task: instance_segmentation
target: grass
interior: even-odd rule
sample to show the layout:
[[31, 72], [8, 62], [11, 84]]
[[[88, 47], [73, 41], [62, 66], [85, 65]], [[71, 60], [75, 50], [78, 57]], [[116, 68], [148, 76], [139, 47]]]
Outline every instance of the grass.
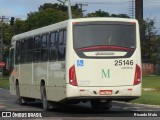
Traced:
[[[142, 96], [139, 98], [130, 102], [134, 103], [148, 104], [155, 105], [160, 105], [160, 76], [143, 76], [142, 87]], [[145, 88], [151, 88], [155, 90], [147, 90], [146, 92]]]
[[2, 77], [4, 78], [0, 77], [0, 88], [7, 89], [9, 89], [9, 81], [8, 77]]
[[149, 88], [160, 89], [160, 76], [144, 76], [142, 82], [142, 88]]
[[160, 105], [160, 91], [142, 91], [142, 96], [139, 98], [130, 102], [134, 103], [146, 104], [155, 105]]

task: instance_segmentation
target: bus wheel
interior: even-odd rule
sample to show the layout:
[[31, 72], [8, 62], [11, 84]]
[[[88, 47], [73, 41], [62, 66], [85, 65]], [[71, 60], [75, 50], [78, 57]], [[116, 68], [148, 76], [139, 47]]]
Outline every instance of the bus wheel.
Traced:
[[49, 107], [47, 99], [46, 90], [45, 86], [43, 86], [45, 85], [41, 86], [41, 90], [42, 102], [43, 107], [44, 111], [45, 111], [49, 110]]
[[22, 105], [26, 104], [27, 103], [25, 99], [20, 96], [20, 92], [19, 83], [16, 83], [16, 94], [18, 98], [19, 103]]
[[110, 109], [112, 105], [112, 101], [110, 100], [105, 101], [107, 102], [102, 102], [99, 100], [94, 100], [92, 101], [91, 102], [91, 106], [93, 110], [99, 111], [100, 109], [100, 111], [103, 110], [109, 110]]

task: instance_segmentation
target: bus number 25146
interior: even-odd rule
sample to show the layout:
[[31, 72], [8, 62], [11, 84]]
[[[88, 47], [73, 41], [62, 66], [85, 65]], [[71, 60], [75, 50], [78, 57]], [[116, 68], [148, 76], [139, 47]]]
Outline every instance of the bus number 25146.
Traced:
[[134, 64], [133, 60], [115, 60], [115, 66], [132, 66]]

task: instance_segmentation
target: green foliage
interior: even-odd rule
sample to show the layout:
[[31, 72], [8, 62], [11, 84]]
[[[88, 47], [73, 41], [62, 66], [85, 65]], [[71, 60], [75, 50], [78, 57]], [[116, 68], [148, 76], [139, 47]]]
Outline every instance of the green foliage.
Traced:
[[26, 32], [27, 30], [27, 22], [23, 20], [17, 19], [16, 18], [14, 25], [13, 24], [12, 28], [14, 32], [14, 34], [19, 34], [23, 32]]
[[29, 13], [26, 21], [27, 25], [27, 29], [30, 30], [42, 27], [47, 25], [54, 24], [54, 23], [62, 21], [67, 19], [67, 10], [66, 6], [60, 5], [62, 4], [58, 4], [44, 3], [46, 4], [42, 5], [38, 8], [40, 10], [37, 12], [31, 12]]
[[160, 90], [159, 92], [157, 91], [142, 91], [142, 96], [140, 98], [133, 101], [131, 102], [134, 103], [146, 104], [155, 105], [160, 105]]
[[158, 63], [157, 62], [158, 57], [157, 54], [159, 53], [152, 53], [151, 56], [151, 62], [154, 64]]
[[0, 78], [0, 88], [7, 89], [9, 89], [9, 79], [7, 78]]
[[[55, 3], [55, 4], [50, 3], [46, 3], [44, 4], [39, 7], [37, 12], [31, 12], [27, 14], [27, 18], [26, 20], [22, 20], [16, 19], [14, 26], [13, 24], [14, 33], [17, 34], [28, 31], [35, 29], [52, 24], [68, 19], [68, 15], [67, 6], [63, 6], [65, 5]], [[73, 18], [76, 18], [81, 16], [81, 12], [78, 6], [79, 5], [74, 5], [73, 7], [72, 5], [72, 10]]]
[[10, 44], [10, 41], [12, 37], [14, 34], [12, 28], [9, 24], [4, 23], [0, 26], [3, 27], [3, 43], [6, 45]]
[[121, 14], [115, 15], [117, 14], [112, 14], [111, 17], [115, 17], [124, 18], [131, 18], [126, 14]]
[[[147, 104], [160, 105], [160, 99], [159, 101], [160, 97], [160, 76], [143, 76], [142, 87], [143, 88], [142, 92], [142, 96], [139, 98], [130, 102], [135, 103]], [[144, 90], [144, 88], [149, 88], [154, 89], [156, 90]]]
[[85, 16], [88, 17], [109, 17], [110, 16], [109, 13], [104, 11], [99, 10], [97, 11], [96, 11], [92, 13], [89, 13]]
[[129, 18], [129, 16], [125, 14], [117, 14], [119, 15], [115, 14], [111, 14], [111, 15], [107, 12], [100, 10], [90, 13], [87, 14], [86, 17], [114, 17], [125, 18]]
[[9, 76], [10, 75], [10, 71], [6, 69], [4, 70], [3, 71], [3, 76]]
[[156, 64], [156, 63], [158, 59], [158, 45], [159, 40], [160, 39], [156, 38], [156, 34], [157, 32], [155, 30], [155, 25], [156, 21], [155, 23], [156, 19], [155, 18], [153, 19], [148, 18], [145, 20], [139, 20], [140, 27], [141, 37], [141, 47], [142, 55], [142, 59], [148, 59], [149, 61], [150, 62], [154, 64]]
[[160, 76], [143, 76], [142, 85], [143, 88], [149, 88], [160, 89]]
[[27, 29], [30, 30], [42, 27], [48, 25], [56, 23], [67, 19], [66, 12], [54, 10], [54, 9], [49, 8], [44, 11], [34, 12], [33, 12], [29, 14], [28, 13], [28, 17], [26, 21], [27, 25]]
[[61, 4], [55, 3], [56, 4], [46, 3], [42, 5], [39, 5], [41, 6], [37, 9], [40, 11], [44, 11], [48, 9], [49, 8], [55, 9], [59, 11], [59, 10], [62, 11], [67, 11], [67, 6], [65, 6]]
[[149, 40], [151, 37], [154, 37], [156, 33], [154, 30], [155, 28], [155, 23], [156, 19], [155, 18], [153, 19], [147, 18], [145, 21], [146, 31], [145, 32], [145, 36], [147, 36]]

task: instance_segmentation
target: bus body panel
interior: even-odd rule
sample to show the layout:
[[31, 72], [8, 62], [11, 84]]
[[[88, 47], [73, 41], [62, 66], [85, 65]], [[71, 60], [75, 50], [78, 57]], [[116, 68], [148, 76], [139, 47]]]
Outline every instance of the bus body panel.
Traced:
[[[78, 82], [78, 86], [98, 86], [128, 86], [133, 85], [134, 81], [134, 77], [133, 76], [135, 73], [136, 59], [135, 55], [132, 56], [135, 56], [130, 58], [123, 60], [125, 59], [98, 59], [100, 60], [94, 59], [82, 59], [75, 55], [75, 57], [76, 73]], [[126, 62], [130, 62], [133, 61], [133, 65], [124, 65]], [[121, 61], [123, 65], [121, 65], [117, 64], [117, 66], [115, 65], [116, 63], [116, 61]], [[82, 65], [78, 62], [82, 61], [83, 63], [83, 65]]]
[[20, 75], [19, 80], [20, 80], [19, 82], [19, 86], [21, 93], [20, 91], [20, 95], [24, 95], [22, 96], [26, 97], [30, 96], [30, 88], [32, 84], [32, 69], [31, 65], [21, 64], [23, 65], [19, 65], [20, 67], [20, 72], [19, 77]]
[[61, 100], [66, 98], [66, 91], [65, 93], [66, 89], [65, 84], [66, 83], [65, 78], [65, 62], [63, 61], [59, 62], [55, 61], [57, 62], [48, 62], [48, 79], [46, 87], [48, 93], [47, 95], [47, 99], [51, 101], [55, 101], [56, 102], [61, 101]]
[[[16, 81], [18, 81], [20, 85], [20, 94], [22, 97], [26, 97], [38, 99], [41, 99], [41, 80], [44, 80], [47, 92], [47, 99], [53, 101], [57, 101], [57, 102], [63, 99], [64, 99], [65, 87], [65, 82], [66, 84], [65, 77], [65, 62], [62, 61], [62, 63], [56, 62], [62, 66], [64, 66], [63, 69], [59, 69], [59, 71], [53, 71], [53, 69], [52, 68], [56, 66], [51, 65], [57, 63], [55, 62], [34, 62], [26, 64], [15, 64], [15, 60], [14, 62], [14, 69], [11, 74], [10, 79], [10, 93], [14, 95], [16, 95]], [[63, 22], [51, 25], [41, 28], [24, 33], [17, 35], [15, 35], [12, 39], [12, 45], [14, 49], [16, 46], [16, 41], [24, 39], [31, 37], [48, 33], [63, 29], [67, 27], [68, 21], [63, 21]], [[57, 80], [57, 77], [53, 77], [53, 74], [55, 74], [60, 77]], [[21, 72], [21, 68], [24, 72], [25, 73]], [[59, 91], [62, 93], [57, 93], [57, 91]], [[61, 75], [58, 74], [60, 71]], [[14, 56], [15, 58], [15, 53]]]
[[[141, 84], [134, 86], [128, 86], [112, 87], [78, 87], [72, 86], [68, 84], [67, 87], [67, 98], [76, 98], [76, 96], [78, 100], [78, 97], [87, 97], [93, 99], [91, 98], [98, 97], [108, 98], [111, 97], [121, 97], [125, 96], [127, 100], [127, 96], [130, 97], [140, 97], [141, 95]], [[100, 91], [107, 91], [109, 92], [104, 93]]]
[[[137, 25], [136, 26], [136, 47], [133, 53], [130, 57], [126, 58], [120, 58], [122, 57], [116, 58], [111, 59], [103, 58], [99, 58], [105, 56], [101, 56], [98, 58], [81, 58], [76, 52], [74, 48], [74, 40], [73, 36], [75, 35], [70, 36], [70, 39], [73, 39], [73, 41], [70, 41], [70, 45], [69, 43], [67, 49], [69, 51], [74, 51], [73, 53], [69, 52], [67, 52], [68, 59], [66, 59], [66, 66], [67, 80], [67, 91], [67, 98], [70, 97], [68, 98], [76, 97], [78, 100], [78, 96], [81, 97], [86, 97], [91, 98], [95, 96], [101, 96], [105, 97], [106, 95], [106, 99], [113, 96], [115, 96], [120, 97], [125, 96], [127, 100], [127, 96], [132, 96], [137, 97], [141, 96], [141, 83], [137, 84], [139, 85], [134, 85], [134, 81], [136, 69], [136, 65], [138, 65], [141, 69], [141, 57], [140, 46], [139, 29], [138, 22], [135, 20], [127, 20], [124, 22], [132, 22]], [[69, 69], [74, 65], [75, 67], [76, 75], [78, 86], [74, 86], [70, 85], [69, 80]], [[71, 27], [74, 24], [81, 22], [85, 22], [88, 20], [84, 21], [76, 20], [71, 22], [70, 22], [71, 31], [73, 31], [73, 27]], [[112, 94], [108, 95], [109, 94], [103, 95], [99, 94], [99, 92], [104, 90], [108, 91], [112, 90]], [[91, 52], [93, 51], [86, 52], [85, 50], [85, 55], [88, 56], [95, 56], [95, 51]], [[121, 51], [118, 54], [117, 51], [111, 51], [116, 54], [115, 55], [119, 56], [118, 55], [123, 57], [126, 53]], [[111, 19], [107, 20], [106, 19], [96, 20], [98, 21], [116, 21], [116, 19]], [[117, 66], [115, 65], [118, 60]], [[121, 21], [120, 19], [118, 22]]]
[[[59, 23], [34, 30], [29, 32], [14, 36], [12, 40], [13, 45], [15, 49], [15, 42], [18, 40], [32, 36], [40, 35], [58, 30], [58, 31], [64, 28], [67, 29], [67, 33], [66, 52], [65, 60], [61, 61], [49, 61], [25, 64], [14, 65], [15, 74], [12, 73], [10, 77], [10, 93], [15, 95], [16, 91], [15, 85], [17, 80], [18, 80], [20, 84], [21, 96], [30, 98], [41, 99], [41, 81], [44, 80], [47, 93], [47, 100], [52, 101], [59, 102], [70, 99], [82, 100], [85, 96], [86, 100], [97, 99], [112, 99], [117, 98], [116, 100], [123, 98], [123, 100], [127, 99], [131, 99], [141, 96], [141, 83], [134, 85], [134, 82], [136, 66], [137, 64], [141, 69], [141, 59], [140, 46], [139, 31], [138, 22], [132, 19], [110, 18], [84, 18], [82, 19], [77, 19], [69, 20]], [[106, 50], [97, 50], [91, 51], [83, 50], [79, 49], [80, 52], [87, 56], [86, 58], [80, 56], [77, 52], [78, 49], [75, 49], [74, 42], [74, 24], [86, 22], [121, 22], [132, 23], [136, 24], [136, 48], [132, 49], [132, 56], [123, 58], [127, 54], [126, 50], [117, 51], [113, 50], [107, 53]], [[70, 70], [72, 66], [74, 66], [78, 85], [76, 86], [71, 85], [69, 80], [70, 74]], [[114, 58], [107, 58], [106, 53], [111, 55]], [[101, 55], [96, 58], [97, 53]]]

